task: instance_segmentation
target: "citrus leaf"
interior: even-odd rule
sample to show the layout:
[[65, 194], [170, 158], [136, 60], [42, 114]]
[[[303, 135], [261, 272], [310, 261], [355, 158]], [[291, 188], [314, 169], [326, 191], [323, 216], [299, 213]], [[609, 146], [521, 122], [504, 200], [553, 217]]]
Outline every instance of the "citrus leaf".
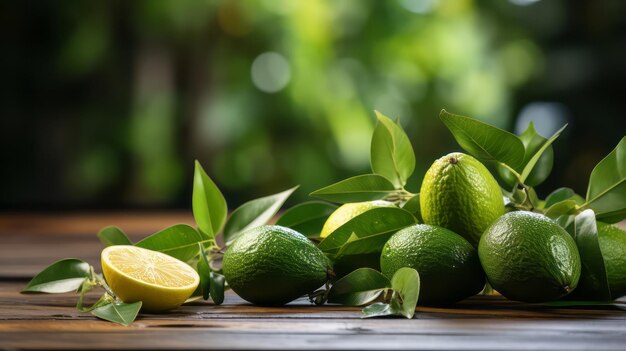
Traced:
[[360, 268], [343, 277], [335, 282], [329, 291], [328, 302], [351, 306], [358, 306], [366, 304], [376, 299], [384, 289], [392, 287], [389, 279], [376, 270], [369, 268]]
[[586, 198], [587, 204], [599, 214], [610, 212], [623, 211], [626, 207], [626, 135], [621, 140], [614, 150], [613, 150], [602, 160], [596, 165], [591, 174]]
[[321, 231], [326, 220], [337, 208], [337, 206], [326, 202], [318, 201], [308, 201], [292, 207], [283, 213], [283, 214], [278, 220], [276, 224], [282, 226], [290, 228], [308, 237], [319, 237]]
[[554, 204], [548, 208], [545, 214], [548, 217], [554, 219], [560, 216], [570, 214], [574, 214], [577, 208], [577, 203], [573, 200], [567, 199], [560, 202]]
[[201, 235], [193, 228], [184, 224], [178, 224], [162, 230], [143, 239], [135, 244], [135, 246], [164, 253], [185, 262], [195, 257], [199, 251], [198, 242], [202, 241]]
[[224, 242], [228, 245], [238, 237], [245, 230], [263, 225], [270, 221], [284, 203], [289, 197], [299, 186], [296, 186], [283, 192], [249, 201], [245, 203], [233, 211], [224, 228]]
[[482, 160], [502, 162], [515, 169], [521, 165], [524, 159], [525, 152], [523, 143], [516, 135], [480, 121], [468, 117], [452, 114], [442, 109], [440, 114], [440, 118], [453, 135], [459, 145], [470, 154]]
[[[537, 164], [544, 153], [549, 147], [552, 153], [551, 144], [556, 140], [567, 126], [566, 124], [556, 132], [546, 141], [542, 145], [533, 155], [526, 164], [523, 168], [521, 175], [520, 180], [524, 183]], [[533, 183], [533, 186], [537, 185], [547, 178], [549, 171], [548, 171], [544, 179], [537, 183], [537, 182]], [[550, 169], [551, 171], [551, 164]]]
[[569, 199], [573, 196], [575, 195], [575, 193], [571, 188], [563, 187], [555, 190], [546, 197], [545, 204], [544, 203], [545, 208], [548, 208], [558, 202]]
[[220, 305], [224, 302], [225, 281], [225, 277], [218, 273], [214, 272], [210, 272], [210, 294], [211, 298], [216, 305]]
[[100, 240], [106, 247], [116, 245], [132, 245], [132, 243], [125, 233], [119, 228], [115, 226], [109, 226], [102, 229], [98, 232], [97, 236]]
[[611, 300], [611, 293], [609, 288], [606, 270], [603, 257], [598, 240], [598, 234], [596, 220], [593, 210], [588, 209], [577, 215], [574, 220], [574, 237], [577, 244], [581, 259], [582, 269], [583, 274], [587, 275], [596, 287], [599, 293], [598, 300]]
[[404, 209], [408, 211], [416, 217], [416, 218], [419, 222], [423, 222], [422, 218], [421, 217], [421, 210], [420, 205], [419, 194], [416, 194], [416, 195], [410, 198], [402, 207]]
[[[414, 268], [404, 267], [396, 271], [391, 280], [391, 287], [396, 293], [395, 298], [392, 298], [391, 305], [393, 309], [398, 311], [404, 316], [409, 319], [413, 318], [419, 296], [420, 286], [420, 278], [418, 273]], [[398, 299], [397, 294], [399, 294], [402, 299]]]
[[600, 213], [596, 215], [596, 220], [611, 224], [617, 223], [621, 221], [626, 218], [626, 208], [623, 209], [610, 212], [608, 212]]
[[[353, 233], [360, 239], [373, 236], [378, 236], [387, 238], [397, 231], [418, 222], [415, 217], [406, 210], [395, 207], [384, 207], [371, 209], [354, 217], [331, 233], [317, 246], [323, 251], [329, 253], [336, 253], [349, 239]], [[369, 252], [381, 251], [382, 247], [381, 245], [370, 248]]]
[[367, 174], [349, 178], [315, 191], [309, 195], [329, 201], [340, 203], [359, 202], [383, 199], [395, 190], [394, 185], [383, 176], [374, 174]]
[[88, 263], [78, 259], [69, 258], [58, 261], [49, 266], [35, 276], [21, 292], [26, 293], [32, 292], [39, 293], [62, 293], [75, 291], [81, 287], [86, 278], [90, 277], [90, 267]]
[[369, 318], [387, 316], [394, 315], [396, 312], [392, 309], [390, 305], [386, 303], [379, 302], [366, 306], [361, 312], [361, 318]]
[[396, 123], [378, 111], [375, 111], [378, 121], [372, 136], [370, 159], [372, 171], [390, 180], [397, 189], [402, 188], [415, 169], [415, 155], [409, 139], [403, 129]]
[[126, 326], [129, 326], [135, 320], [142, 305], [141, 301], [131, 303], [117, 303], [119, 304], [112, 303], [99, 307], [91, 311], [91, 313], [98, 318]]
[[226, 201], [223, 195], [212, 180], [208, 176], [198, 161], [196, 159], [195, 163], [194, 178], [192, 198], [192, 209], [195, 220], [200, 232], [204, 239], [213, 239], [221, 229], [227, 217], [227, 206]]

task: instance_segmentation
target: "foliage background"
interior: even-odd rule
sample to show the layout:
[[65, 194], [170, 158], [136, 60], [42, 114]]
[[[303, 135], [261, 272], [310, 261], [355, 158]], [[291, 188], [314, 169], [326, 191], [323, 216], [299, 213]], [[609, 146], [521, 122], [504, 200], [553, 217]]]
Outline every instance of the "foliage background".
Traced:
[[312, 0], [110, 1], [8, 1], [0, 5], [1, 73], [0, 108], [0, 208], [8, 210], [110, 208], [189, 208], [194, 159], [199, 159], [233, 204], [302, 184], [294, 199], [303, 200], [309, 191], [367, 170], [374, 109], [401, 120], [417, 153], [416, 175], [407, 187], [417, 192], [422, 175], [434, 159], [459, 148], [437, 117], [440, 108], [475, 117], [511, 130], [521, 130], [531, 118], [544, 136], [567, 122], [571, 126], [555, 144], [554, 174], [538, 189], [541, 196], [558, 186], [569, 186], [583, 194], [591, 168], [615, 146], [626, 130], [623, 104], [626, 88], [626, 3], [619, 0], [541, 0], [478, 1], [462, 0]]

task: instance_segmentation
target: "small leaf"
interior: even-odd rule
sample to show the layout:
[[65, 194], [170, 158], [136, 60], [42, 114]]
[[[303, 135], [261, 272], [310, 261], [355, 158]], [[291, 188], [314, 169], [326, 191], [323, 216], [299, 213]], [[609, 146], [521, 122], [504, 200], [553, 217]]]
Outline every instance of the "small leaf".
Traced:
[[195, 163], [194, 178], [192, 198], [192, 209], [195, 220], [201, 234], [206, 239], [213, 239], [220, 230], [225, 222], [227, 215], [227, 206], [225, 198], [212, 180], [208, 176], [198, 161], [196, 159]]
[[198, 242], [202, 241], [202, 238], [198, 232], [190, 226], [183, 224], [178, 224], [151, 235], [136, 243], [135, 246], [145, 248], [150, 250], [162, 252], [185, 262], [195, 257], [198, 253]]
[[548, 208], [545, 214], [548, 217], [554, 219], [563, 215], [574, 214], [577, 209], [577, 205], [576, 201], [567, 199], [560, 202], [554, 204]]
[[141, 301], [131, 303], [117, 303], [119, 304], [112, 303], [99, 307], [91, 311], [92, 314], [98, 318], [126, 326], [129, 326], [135, 320], [142, 305]]
[[360, 239], [371, 237], [371, 239], [381, 239], [376, 241], [376, 245], [371, 246], [359, 253], [368, 253], [382, 250], [382, 245], [392, 234], [401, 229], [416, 223], [417, 219], [407, 211], [396, 207], [386, 207], [384, 208], [375, 208], [367, 211], [353, 218], [335, 230], [318, 245], [321, 250], [328, 253], [337, 253], [340, 249], [349, 239], [353, 233]]
[[[560, 135], [567, 126], [566, 124], [556, 132], [545, 142], [543, 144], [534, 154], [528, 161], [526, 165], [525, 165], [521, 174], [521, 180], [523, 184], [524, 183], [537, 164], [544, 153], [551, 145]], [[543, 181], [543, 179], [539, 182], [534, 182], [532, 186], [537, 185]]]
[[408, 211], [416, 217], [416, 218], [419, 222], [423, 222], [423, 220], [421, 217], [421, 212], [420, 205], [419, 194], [416, 194], [416, 195], [410, 198], [402, 207], [404, 209]]
[[581, 259], [582, 267], [584, 274], [589, 277], [599, 294], [597, 297], [598, 300], [611, 300], [611, 293], [609, 288], [607, 275], [603, 257], [598, 240], [598, 233], [595, 215], [593, 210], [586, 210], [575, 216], [574, 224], [575, 240], [577, 244]]
[[210, 294], [211, 278], [211, 274], [212, 270], [210, 268], [209, 261], [207, 257], [202, 243], [198, 243], [199, 246], [200, 256], [197, 263], [197, 271], [199, 275], [200, 279], [199, 288], [201, 293], [204, 300], [208, 300]]
[[387, 316], [393, 315], [396, 313], [392, 309], [389, 304], [385, 303], [378, 302], [365, 307], [361, 312], [361, 318], [367, 318]]
[[97, 235], [100, 240], [106, 247], [116, 245], [132, 245], [132, 243], [125, 233], [119, 228], [115, 226], [109, 226], [100, 230]]
[[415, 155], [409, 139], [401, 126], [379, 112], [375, 111], [378, 121], [372, 137], [370, 158], [372, 171], [390, 180], [396, 188], [400, 189], [405, 185], [407, 180], [412, 174], [415, 168]]
[[90, 276], [90, 265], [82, 260], [69, 258], [58, 261], [49, 266], [35, 276], [21, 292], [24, 293], [30, 292], [51, 293], [62, 293], [75, 291], [81, 287], [86, 278]]
[[575, 195], [575, 193], [571, 188], [563, 187], [555, 190], [546, 197], [545, 204], [545, 208], [548, 208], [558, 202], [569, 199]]
[[210, 272], [210, 294], [211, 298], [216, 305], [220, 305], [224, 302], [225, 281], [225, 277], [218, 273], [214, 272]]
[[453, 135], [460, 146], [469, 153], [478, 158], [487, 161], [495, 161], [504, 163], [513, 168], [519, 167], [523, 163], [525, 151], [523, 143], [516, 135], [493, 126], [468, 117], [452, 114], [442, 109], [440, 114], [440, 118]]
[[626, 135], [621, 140], [614, 150], [613, 150], [602, 160], [598, 163], [591, 173], [586, 199], [589, 206], [595, 210], [599, 215], [610, 212], [619, 212], [626, 209], [626, 169]]
[[343, 277], [335, 282], [329, 291], [328, 302], [351, 306], [358, 306], [366, 304], [376, 299], [384, 289], [392, 287], [389, 279], [376, 270], [368, 268], [360, 268]]
[[596, 215], [596, 220], [611, 224], [617, 223], [625, 219], [626, 219], [626, 208], [623, 209], [610, 212], [606, 212], [602, 213]]
[[282, 192], [253, 200], [245, 203], [235, 210], [233, 212], [231, 216], [228, 220], [224, 228], [224, 240], [228, 246], [245, 230], [263, 225], [270, 221], [284, 203], [289, 197], [298, 187], [297, 186]]
[[308, 237], [319, 237], [321, 231], [326, 220], [337, 208], [337, 206], [332, 204], [320, 201], [308, 201], [292, 207], [283, 213], [283, 214], [278, 220], [276, 224], [282, 226], [290, 228]]
[[[399, 303], [399, 312], [407, 318], [409, 319], [413, 318], [419, 296], [420, 286], [420, 278], [418, 273], [414, 268], [404, 267], [396, 271], [391, 280], [391, 287], [395, 292], [400, 294], [401, 300], [396, 300], [396, 303]], [[394, 306], [394, 300], [392, 297], [392, 309]]]
[[315, 191], [309, 195], [329, 201], [341, 203], [358, 202], [368, 201], [382, 199], [392, 193], [395, 189], [394, 185], [384, 177], [376, 174], [367, 174], [349, 178]]

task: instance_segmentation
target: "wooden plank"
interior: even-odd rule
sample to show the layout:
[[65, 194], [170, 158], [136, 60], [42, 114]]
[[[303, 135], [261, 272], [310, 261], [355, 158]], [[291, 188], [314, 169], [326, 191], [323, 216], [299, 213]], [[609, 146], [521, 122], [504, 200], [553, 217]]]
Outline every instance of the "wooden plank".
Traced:
[[176, 212], [154, 213], [117, 213], [103, 214], [93, 213], [71, 214], [0, 214], [0, 239], [2, 243], [0, 247], [0, 278], [19, 279], [26, 279], [30, 278], [47, 266], [57, 260], [70, 257], [80, 258], [99, 268], [99, 257], [102, 246], [96, 236], [97, 232], [102, 228], [109, 225], [116, 225], [123, 229], [133, 240], [138, 240], [150, 234], [172, 225], [180, 223], [193, 224], [193, 217], [188, 213]]
[[414, 320], [398, 323], [386, 323], [393, 320], [336, 321], [309, 323], [291, 323], [266, 321], [262, 323], [246, 320], [220, 321], [205, 321], [200, 325], [193, 325], [173, 323], [166, 326], [137, 323], [132, 327], [120, 327], [109, 324], [84, 321], [57, 322], [37, 321], [27, 323], [12, 321], [0, 322], [0, 340], [4, 348], [74, 349], [79, 348], [102, 349], [120, 348], [129, 349], [161, 349], [165, 348], [188, 349], [408, 349], [508, 349], [515, 350], [538, 349], [548, 350], [555, 349], [582, 350], [592, 348], [596, 350], [622, 350], [626, 339], [623, 329], [604, 321], [587, 328], [578, 323], [515, 320], [488, 323], [482, 320]]

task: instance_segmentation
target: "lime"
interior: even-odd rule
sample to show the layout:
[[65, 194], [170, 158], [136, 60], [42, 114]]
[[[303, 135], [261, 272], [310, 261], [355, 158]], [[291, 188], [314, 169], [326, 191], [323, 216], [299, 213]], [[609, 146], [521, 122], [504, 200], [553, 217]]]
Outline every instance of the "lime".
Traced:
[[504, 203], [501, 190], [497, 182], [484, 165], [472, 157], [461, 153], [451, 153], [435, 161], [425, 175], [420, 192], [420, 204], [422, 217], [425, 223], [447, 228], [461, 235], [471, 243], [476, 245], [485, 229], [496, 219], [504, 213]]
[[244, 299], [255, 304], [268, 305], [281, 305], [312, 292], [327, 282], [332, 271], [332, 265], [327, 257], [303, 235], [291, 229], [280, 226], [261, 226], [246, 231], [238, 238], [232, 244], [225, 253], [223, 259], [223, 270], [226, 280], [235, 293]]
[[371, 209], [383, 207], [391, 207], [395, 206], [393, 203], [382, 200], [378, 200], [374, 201], [349, 203], [344, 204], [338, 208], [329, 216], [324, 225], [320, 234], [320, 237], [325, 238], [342, 225], [349, 221], [351, 219]]
[[493, 288], [509, 299], [530, 302], [543, 302], [557, 299], [568, 294], [576, 288], [581, 273], [581, 262], [576, 244], [571, 236], [555, 222], [543, 215], [524, 211], [518, 211], [505, 214], [493, 223], [486, 231], [480, 241], [478, 251], [480, 260], [489, 282]]
[[476, 250], [469, 242], [459, 235], [447, 229], [430, 225], [418, 224], [399, 231], [390, 238], [385, 245], [380, 260], [383, 274], [391, 278], [396, 271], [403, 267], [410, 267], [417, 270], [420, 276], [421, 284], [419, 299], [419, 304], [442, 304], [455, 302], [476, 294], [482, 290], [485, 285], [485, 277], [480, 264]]
[[103, 273], [107, 283], [118, 298], [127, 303], [142, 301], [142, 309], [150, 311], [161, 311], [178, 307], [190, 297], [197, 287], [200, 279], [196, 271], [184, 262], [163, 253], [128, 245], [119, 245], [105, 248], [101, 254], [101, 261]]

